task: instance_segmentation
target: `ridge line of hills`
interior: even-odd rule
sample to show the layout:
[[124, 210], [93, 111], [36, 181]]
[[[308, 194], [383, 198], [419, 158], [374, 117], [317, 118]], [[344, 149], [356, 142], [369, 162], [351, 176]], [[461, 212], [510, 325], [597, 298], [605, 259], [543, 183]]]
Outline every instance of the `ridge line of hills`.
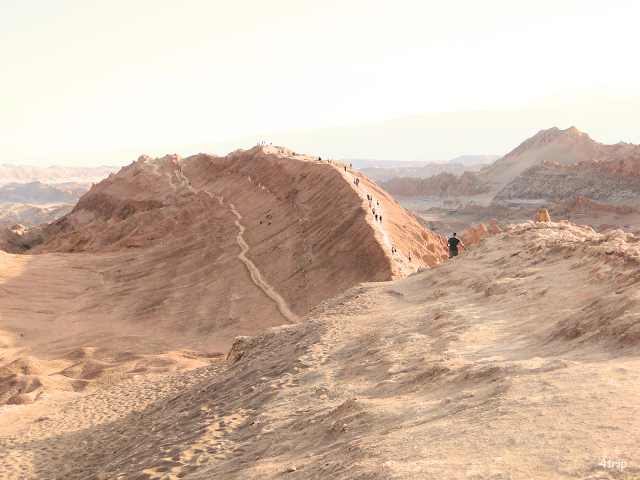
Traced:
[[381, 186], [394, 195], [406, 196], [429, 195], [439, 196], [454, 195], [466, 197], [485, 202], [541, 202], [557, 201], [581, 195], [592, 200], [624, 201], [638, 197], [640, 190], [640, 146], [623, 142], [612, 145], [604, 145], [594, 141], [586, 134], [573, 127], [563, 130], [554, 127], [540, 132], [522, 143], [506, 155], [476, 172], [466, 171], [459, 176], [446, 172], [424, 179], [403, 177], [381, 182]]
[[[202, 154], [186, 158], [168, 155], [154, 160], [146, 155], [92, 187], [68, 214], [50, 224], [29, 230], [20, 237], [7, 229], [4, 249], [25, 255], [2, 255], [4, 270], [0, 275], [5, 293], [0, 292], [0, 340], [4, 348], [0, 370], [0, 404], [27, 405], [54, 391], [89, 392], [132, 377], [137, 372], [155, 373], [176, 371], [209, 363], [230, 347], [236, 335], [256, 334], [268, 327], [294, 322], [320, 303], [355, 285], [401, 278], [447, 259], [445, 239], [421, 226], [414, 217], [365, 177], [340, 162], [320, 162], [318, 158], [298, 155], [283, 147], [255, 147], [248, 151], [239, 150], [224, 157]], [[68, 332], [51, 343], [51, 333]]]

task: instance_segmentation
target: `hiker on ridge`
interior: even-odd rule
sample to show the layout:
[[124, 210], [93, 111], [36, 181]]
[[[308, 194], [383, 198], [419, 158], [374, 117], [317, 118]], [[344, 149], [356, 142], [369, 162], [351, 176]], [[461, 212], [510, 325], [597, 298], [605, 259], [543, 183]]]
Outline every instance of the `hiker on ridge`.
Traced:
[[458, 244], [463, 245], [461, 246], [465, 248], [466, 251], [466, 246], [463, 244], [461, 240], [457, 238], [456, 233], [454, 232], [452, 237], [448, 239], [449, 251], [449, 259], [450, 259], [458, 255]]

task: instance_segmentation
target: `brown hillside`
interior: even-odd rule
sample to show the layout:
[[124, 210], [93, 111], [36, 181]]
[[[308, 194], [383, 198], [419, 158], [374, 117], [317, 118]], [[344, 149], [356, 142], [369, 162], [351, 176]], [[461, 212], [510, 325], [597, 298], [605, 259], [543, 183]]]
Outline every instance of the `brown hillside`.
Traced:
[[498, 192], [527, 169], [539, 164], [543, 161], [555, 162], [561, 165], [570, 165], [589, 160], [595, 160], [599, 161], [633, 157], [640, 157], [640, 146], [623, 142], [613, 145], [605, 145], [594, 141], [585, 133], [578, 131], [574, 126], [562, 131], [555, 127], [548, 130], [543, 130], [534, 136], [526, 140], [515, 149], [494, 163], [484, 168], [479, 172], [479, 176], [484, 184], [491, 187], [492, 191]]
[[640, 158], [601, 160], [602, 161], [590, 160], [571, 165], [561, 165], [555, 162], [544, 161], [539, 164], [528, 169], [522, 173], [497, 194], [494, 200], [498, 202], [504, 202], [516, 200], [532, 200], [557, 201], [573, 197], [582, 196], [598, 202], [619, 202], [640, 197]]
[[[92, 188], [67, 216], [41, 229], [28, 231], [22, 238], [34, 246], [27, 257], [6, 256], [2, 280], [5, 290], [0, 293], [0, 337], [4, 348], [0, 368], [30, 356], [43, 362], [38, 373], [23, 372], [27, 377], [0, 377], [0, 401], [29, 403], [48, 390], [84, 390], [126, 379], [140, 372], [169, 371], [205, 363], [216, 354], [227, 350], [237, 335], [255, 335], [272, 326], [296, 322], [314, 306], [358, 284], [401, 278], [423, 266], [434, 265], [446, 257], [444, 240], [419, 225], [412, 215], [402, 209], [391, 197], [363, 177], [358, 188], [352, 181], [353, 173], [310, 157], [293, 156], [288, 150], [274, 147], [235, 152], [225, 157], [199, 155], [183, 159], [174, 155], [155, 160], [145, 156]], [[366, 203], [365, 191], [374, 194], [384, 222], [376, 222]], [[54, 377], [53, 384], [31, 376]]]
[[[226, 365], [218, 364], [185, 373], [134, 378], [102, 392], [68, 401], [62, 396], [0, 417], [0, 431], [3, 435], [0, 463], [17, 477], [45, 479], [156, 478], [217, 479], [483, 479], [634, 479], [640, 474], [638, 376], [640, 365], [640, 304], [638, 297], [640, 241], [618, 230], [602, 235], [570, 223], [526, 223], [487, 239], [452, 260], [402, 280], [358, 286], [316, 308], [298, 324], [274, 328], [254, 337], [240, 337], [234, 344]], [[602, 459], [619, 462], [617, 467], [601, 466]], [[40, 369], [36, 362], [24, 362], [23, 368]]]
[[8, 228], [1, 224], [0, 225], [0, 250], [5, 252], [18, 254], [24, 252], [25, 248], [23, 245], [22, 238], [17, 234]]

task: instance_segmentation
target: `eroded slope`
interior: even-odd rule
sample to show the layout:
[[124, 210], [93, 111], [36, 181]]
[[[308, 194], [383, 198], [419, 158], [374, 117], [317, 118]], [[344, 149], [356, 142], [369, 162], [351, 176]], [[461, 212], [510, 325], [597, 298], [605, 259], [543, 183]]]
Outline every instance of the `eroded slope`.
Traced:
[[[7, 269], [0, 273], [4, 288], [0, 293], [0, 367], [9, 369], [0, 371], [0, 403], [30, 403], [47, 391], [93, 389], [147, 371], [168, 371], [204, 364], [229, 347], [238, 334], [255, 335], [272, 326], [295, 322], [315, 305], [363, 281], [379, 281], [404, 276], [421, 266], [437, 264], [444, 257], [444, 239], [428, 232], [386, 194], [363, 178], [359, 189], [350, 180], [353, 173], [309, 157], [299, 157], [280, 147], [236, 152], [224, 158], [201, 154], [184, 160], [175, 155], [153, 160], [146, 156], [90, 189], [70, 214], [44, 228], [27, 233], [23, 238], [33, 246], [28, 257], [5, 256]], [[364, 185], [378, 197], [386, 216], [384, 223], [376, 222], [365, 207]], [[389, 240], [397, 241], [399, 248], [412, 247], [412, 263], [400, 253], [392, 255]]]
[[[55, 415], [35, 423], [22, 422], [3, 445], [1, 459], [8, 468], [23, 458], [22, 473], [27, 478], [248, 478], [416, 478], [515, 478], [633, 478], [640, 473], [638, 386], [640, 315], [637, 284], [640, 279], [640, 241], [617, 230], [603, 235], [575, 225], [528, 222], [482, 242], [455, 259], [400, 281], [361, 285], [318, 307], [299, 324], [274, 328], [257, 337], [239, 339], [229, 354], [227, 367], [217, 365], [196, 371], [200, 382], [176, 396], [169, 382], [159, 382], [146, 407], [128, 407], [121, 418], [90, 416], [83, 424], [75, 412], [104, 412], [107, 398], [118, 402], [137, 389], [145, 392], [152, 387], [144, 381], [110, 389], [107, 395], [82, 398], [65, 411], [51, 405]], [[625, 471], [601, 468], [601, 459], [625, 460]], [[188, 385], [180, 375], [172, 381]]]

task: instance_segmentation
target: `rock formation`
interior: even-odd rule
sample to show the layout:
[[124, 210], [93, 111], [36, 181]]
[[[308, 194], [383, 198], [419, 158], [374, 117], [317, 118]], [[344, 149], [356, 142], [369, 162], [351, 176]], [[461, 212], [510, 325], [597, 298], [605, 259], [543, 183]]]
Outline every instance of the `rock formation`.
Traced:
[[496, 235], [502, 232], [502, 229], [500, 228], [496, 219], [492, 219], [488, 229], [483, 223], [479, 223], [475, 228], [470, 227], [466, 234], [462, 236], [462, 240], [464, 244], [468, 247], [478, 243], [483, 239]]
[[[256, 335], [269, 327], [296, 322], [316, 305], [358, 284], [403, 278], [420, 268], [435, 265], [446, 258], [445, 239], [426, 230], [389, 195], [360, 174], [276, 147], [257, 147], [249, 151], [237, 151], [225, 157], [202, 154], [184, 159], [174, 155], [154, 160], [146, 156], [99, 183], [80, 199], [71, 213], [46, 226], [28, 229], [21, 237], [6, 229], [6, 237], [32, 247], [27, 256], [3, 255], [4, 268], [0, 269], [0, 335], [3, 351], [1, 367], [29, 356], [42, 359], [42, 373], [22, 373], [30, 378], [9, 377], [0, 394], [9, 402], [28, 402], [55, 385], [31, 378], [63, 371], [73, 390], [87, 390], [135, 376], [136, 372], [169, 371], [203, 365], [225, 352], [237, 335]], [[373, 195], [383, 221], [376, 221], [369, 209], [365, 192]], [[27, 389], [33, 396], [16, 398]], [[359, 186], [353, 184], [353, 175], [359, 175]]]
[[97, 183], [110, 174], [119, 170], [115, 167], [101, 167], [95, 168], [54, 166], [45, 168], [24, 165], [16, 166], [6, 164], [0, 166], [0, 223], [9, 226], [15, 223], [21, 223], [28, 227], [51, 222], [70, 212], [79, 198], [91, 188], [92, 183]]
[[475, 173], [470, 171], [466, 171], [459, 177], [454, 174], [444, 172], [425, 179], [397, 177], [385, 182], [380, 182], [380, 186], [393, 195], [410, 197], [415, 196], [475, 195], [486, 192], [486, 188], [482, 187], [480, 181]]
[[547, 202], [557, 201], [580, 196], [599, 202], [619, 202], [640, 197], [640, 157], [632, 158], [596, 161], [588, 160], [572, 165], [561, 165], [555, 162], [544, 161], [526, 170], [511, 182], [496, 195], [493, 201], [502, 203], [532, 200], [539, 200]]
[[640, 196], [640, 146], [623, 142], [613, 145], [604, 145], [594, 141], [586, 134], [573, 127], [563, 130], [554, 127], [540, 132], [522, 143], [508, 154], [476, 173], [468, 171], [458, 177], [452, 174], [440, 174], [426, 179], [398, 178], [380, 184], [391, 193], [400, 196], [476, 196], [480, 195], [499, 203], [514, 203], [536, 201], [551, 202], [581, 195], [596, 201], [625, 201]]
[[530, 167], [540, 164], [543, 160], [555, 162], [561, 165], [571, 165], [588, 160], [602, 161], [633, 157], [640, 157], [640, 146], [621, 142], [614, 145], [605, 145], [594, 141], [586, 134], [573, 127], [563, 130], [554, 127], [548, 130], [543, 130], [534, 136], [524, 141], [515, 149], [497, 161], [481, 170], [479, 175], [484, 183], [492, 184], [495, 191], [500, 190]]
[[537, 213], [535, 217], [535, 221], [538, 222], [551, 222], [550, 217], [548, 212], [547, 209], [541, 208]]
[[487, 162], [470, 165], [456, 162], [442, 163], [430, 163], [426, 165], [416, 166], [390, 167], [371, 167], [361, 168], [360, 171], [373, 181], [378, 182], [388, 181], [396, 177], [421, 178], [428, 178], [443, 173], [448, 173], [456, 175], [460, 175], [467, 171], [478, 171], [491, 161], [487, 160]]

